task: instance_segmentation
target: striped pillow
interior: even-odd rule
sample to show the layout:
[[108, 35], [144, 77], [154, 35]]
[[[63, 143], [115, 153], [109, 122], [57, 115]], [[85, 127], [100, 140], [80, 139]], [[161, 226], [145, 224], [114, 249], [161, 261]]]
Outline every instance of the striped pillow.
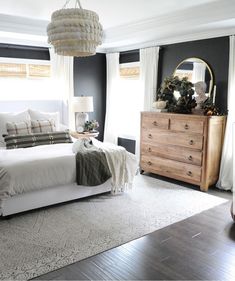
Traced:
[[6, 128], [8, 135], [12, 135], [25, 134], [30, 134], [31, 132], [31, 127], [29, 122], [25, 121], [26, 122], [21, 122], [17, 123], [13, 122], [7, 122], [6, 124]]
[[9, 149], [24, 148], [37, 146], [41, 145], [45, 145], [63, 143], [72, 143], [72, 141], [69, 133], [68, 132], [64, 132], [59, 132], [43, 133], [39, 133], [24, 135], [9, 135], [4, 138], [4, 139], [6, 143], [6, 148]]
[[35, 133], [39, 133], [54, 132], [56, 131], [55, 122], [52, 118], [51, 120], [32, 120], [31, 122], [32, 132]]

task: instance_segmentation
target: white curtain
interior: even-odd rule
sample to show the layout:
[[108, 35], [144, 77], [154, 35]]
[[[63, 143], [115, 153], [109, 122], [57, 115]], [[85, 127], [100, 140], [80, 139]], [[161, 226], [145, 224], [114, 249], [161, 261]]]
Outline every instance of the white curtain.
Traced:
[[[126, 108], [127, 103], [130, 108], [128, 118], [126, 122], [131, 122], [132, 118], [136, 118], [131, 109], [132, 106], [137, 106], [139, 111], [137, 119], [140, 118], [140, 111], [146, 110], [151, 110], [157, 88], [158, 61], [159, 57], [159, 47], [149, 47], [151, 48], [140, 49], [140, 88], [137, 94], [133, 86], [132, 92], [133, 90], [136, 95], [140, 95], [140, 107], [137, 102], [127, 102], [123, 96], [120, 92], [123, 82], [120, 78], [119, 61], [119, 53], [106, 54], [107, 66], [107, 92], [106, 111], [106, 115], [104, 137], [104, 141], [107, 142], [117, 143], [117, 139], [123, 128], [120, 128], [120, 126], [123, 122], [124, 108]], [[137, 129], [136, 127], [135, 141], [136, 139], [136, 155], [139, 156], [139, 149], [140, 129], [139, 124]]]
[[[157, 90], [157, 80], [158, 72], [159, 52], [160, 48], [158, 47], [150, 47], [148, 48], [140, 49], [140, 80], [142, 92], [143, 102], [142, 111], [148, 111], [152, 110], [152, 107]], [[136, 154], [138, 158], [140, 155], [140, 127], [139, 129], [139, 133], [136, 138]]]
[[105, 126], [104, 133], [104, 141], [112, 143], [117, 144], [117, 140], [118, 134], [117, 130], [118, 124], [118, 117], [121, 113], [121, 108], [117, 106], [118, 102], [118, 85], [120, 77], [119, 72], [119, 53], [109, 53], [111, 54], [106, 54], [107, 74], [107, 85], [106, 108]]
[[235, 122], [235, 106], [234, 108], [235, 102], [235, 37], [233, 34], [230, 38], [230, 42], [229, 63], [229, 68], [228, 91], [228, 115], [226, 129], [224, 142], [221, 163], [220, 170], [220, 174], [217, 186], [218, 187], [225, 190], [232, 190], [233, 188], [233, 145], [232, 141], [233, 137], [233, 129], [232, 131], [233, 122]]
[[157, 81], [158, 69], [159, 51], [160, 47], [148, 47], [150, 48], [140, 49], [140, 80], [142, 84], [142, 87], [144, 95], [143, 110], [148, 111], [152, 110], [152, 106], [157, 89]]
[[65, 121], [64, 123], [68, 125], [71, 130], [75, 130], [75, 115], [72, 108], [72, 102], [74, 95], [74, 82], [73, 61], [73, 57], [62, 56], [55, 54], [54, 49], [50, 47], [50, 53], [51, 65], [53, 84], [53, 88], [58, 94], [58, 99], [62, 99], [64, 104], [62, 111], [63, 116]]
[[205, 79], [206, 65], [204, 63], [196, 62], [193, 63], [193, 68], [192, 83], [195, 83], [201, 81], [205, 81]]

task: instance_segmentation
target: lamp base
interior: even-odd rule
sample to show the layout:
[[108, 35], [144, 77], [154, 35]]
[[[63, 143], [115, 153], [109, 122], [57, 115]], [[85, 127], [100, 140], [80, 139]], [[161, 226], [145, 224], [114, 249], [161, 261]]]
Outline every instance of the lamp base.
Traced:
[[80, 128], [82, 127], [84, 131], [84, 127], [87, 120], [88, 122], [88, 114], [84, 112], [78, 112], [80, 113], [76, 113], [76, 129], [77, 131], [81, 131]]

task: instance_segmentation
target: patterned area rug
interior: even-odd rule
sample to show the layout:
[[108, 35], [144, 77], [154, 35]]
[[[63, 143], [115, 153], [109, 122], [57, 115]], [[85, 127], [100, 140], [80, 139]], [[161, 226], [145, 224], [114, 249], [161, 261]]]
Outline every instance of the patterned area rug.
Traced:
[[107, 194], [39, 210], [18, 215], [8, 220], [0, 220], [0, 280], [8, 279], [26, 280], [43, 274], [80, 260], [117, 246], [184, 219], [225, 202], [226, 200], [197, 191], [185, 188], [177, 185], [146, 176], [140, 175], [136, 177], [133, 189], [121, 195], [114, 196]]

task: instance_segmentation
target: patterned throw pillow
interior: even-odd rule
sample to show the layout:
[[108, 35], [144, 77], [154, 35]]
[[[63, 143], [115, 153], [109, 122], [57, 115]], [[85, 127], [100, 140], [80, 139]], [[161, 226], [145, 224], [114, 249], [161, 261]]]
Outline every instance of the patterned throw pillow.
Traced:
[[31, 132], [31, 126], [29, 122], [25, 121], [26, 122], [18, 122], [20, 123], [12, 122], [7, 122], [6, 124], [6, 128], [8, 135], [12, 135], [25, 134], [30, 134]]
[[31, 122], [32, 132], [35, 133], [41, 133], [54, 132], [56, 131], [55, 122], [53, 119], [51, 120], [32, 120]]
[[24, 135], [10, 135], [5, 137], [4, 139], [6, 143], [6, 148], [9, 149], [23, 148], [32, 147], [40, 145], [45, 145], [63, 143], [72, 143], [72, 141], [69, 132], [64, 132], [59, 132], [43, 133], [39, 133]]

